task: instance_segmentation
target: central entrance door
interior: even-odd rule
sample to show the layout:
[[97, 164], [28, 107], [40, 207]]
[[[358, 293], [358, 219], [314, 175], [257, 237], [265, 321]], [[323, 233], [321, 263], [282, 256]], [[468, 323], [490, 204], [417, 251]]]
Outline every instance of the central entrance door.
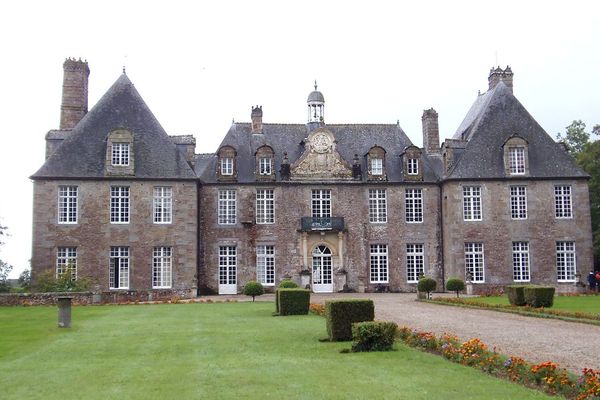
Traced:
[[320, 245], [315, 248], [312, 254], [312, 288], [314, 293], [329, 293], [333, 292], [332, 273], [332, 254], [330, 248], [324, 245]]

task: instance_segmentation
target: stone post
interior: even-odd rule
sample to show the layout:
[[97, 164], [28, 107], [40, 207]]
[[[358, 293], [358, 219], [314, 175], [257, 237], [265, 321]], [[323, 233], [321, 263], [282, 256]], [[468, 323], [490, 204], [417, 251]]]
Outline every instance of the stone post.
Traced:
[[71, 310], [72, 296], [62, 296], [57, 298], [58, 312], [58, 328], [70, 328], [71, 324]]

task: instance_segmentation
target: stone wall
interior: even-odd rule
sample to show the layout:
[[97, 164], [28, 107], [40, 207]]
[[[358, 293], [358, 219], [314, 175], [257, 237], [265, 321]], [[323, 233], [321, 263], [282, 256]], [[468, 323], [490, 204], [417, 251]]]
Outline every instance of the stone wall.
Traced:
[[[40, 273], [49, 269], [55, 272], [57, 247], [77, 247], [77, 276], [91, 277], [103, 292], [109, 290], [109, 254], [111, 246], [130, 246], [130, 290], [152, 290], [152, 255], [154, 246], [171, 246], [173, 250], [172, 262], [173, 290], [194, 290], [197, 285], [197, 182], [150, 181], [34, 181], [32, 265], [32, 279], [34, 283]], [[78, 185], [78, 224], [59, 224], [57, 214], [58, 185]], [[130, 186], [130, 222], [126, 224], [110, 224], [110, 186], [120, 184]], [[153, 186], [171, 186], [173, 191], [173, 224], [153, 224]]]
[[0, 306], [25, 306], [56, 305], [58, 297], [62, 297], [66, 296], [73, 297], [72, 303], [76, 305], [107, 304], [114, 304], [132, 302], [165, 301], [172, 300], [176, 298], [185, 299], [195, 297], [195, 291], [183, 290], [167, 290], [135, 291], [116, 290], [98, 293], [86, 292], [44, 293], [24, 293], [0, 294]]

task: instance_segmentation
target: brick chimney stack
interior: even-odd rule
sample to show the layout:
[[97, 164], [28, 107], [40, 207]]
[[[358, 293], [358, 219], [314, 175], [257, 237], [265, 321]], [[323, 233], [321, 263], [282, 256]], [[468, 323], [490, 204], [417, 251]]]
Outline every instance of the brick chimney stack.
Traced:
[[489, 91], [496, 87], [497, 84], [502, 81], [510, 90], [512, 94], [513, 90], [513, 73], [509, 65], [503, 70], [498, 66], [496, 69], [492, 68], [489, 75], [488, 79], [489, 87]]
[[262, 124], [262, 118], [263, 114], [262, 110], [262, 106], [255, 106], [257, 107], [252, 107], [251, 115], [252, 125], [251, 133], [255, 134], [259, 134], [263, 133]]
[[441, 154], [440, 146], [439, 141], [439, 134], [438, 113], [432, 108], [423, 111], [422, 119], [423, 139], [423, 148], [426, 154]]
[[63, 65], [64, 72], [63, 79], [63, 87], [60, 124], [60, 129], [72, 129], [81, 120], [88, 110], [88, 78], [90, 72], [87, 61], [77, 60], [73, 58], [67, 58]]

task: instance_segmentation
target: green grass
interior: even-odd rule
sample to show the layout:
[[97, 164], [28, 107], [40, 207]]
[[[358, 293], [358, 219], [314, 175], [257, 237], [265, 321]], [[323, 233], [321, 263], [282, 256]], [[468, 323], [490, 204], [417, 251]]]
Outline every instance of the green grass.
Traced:
[[349, 347], [349, 343], [322, 343], [317, 340], [326, 335], [324, 318], [315, 316], [272, 317], [273, 303], [202, 304], [74, 307], [72, 329], [56, 329], [57, 310], [53, 307], [0, 308], [0, 383], [2, 399], [174, 399], [319, 398], [342, 399], [354, 398], [461, 399], [539, 399], [548, 397], [541, 393], [490, 377], [474, 369], [451, 363], [442, 358], [398, 344], [395, 352], [341, 354], [339, 350]]
[[[554, 296], [554, 304], [552, 309], [573, 312], [581, 312], [591, 314], [600, 314], [600, 296]], [[469, 301], [491, 304], [508, 305], [509, 303], [507, 296], [496, 296], [492, 297], [487, 297], [469, 298]]]

